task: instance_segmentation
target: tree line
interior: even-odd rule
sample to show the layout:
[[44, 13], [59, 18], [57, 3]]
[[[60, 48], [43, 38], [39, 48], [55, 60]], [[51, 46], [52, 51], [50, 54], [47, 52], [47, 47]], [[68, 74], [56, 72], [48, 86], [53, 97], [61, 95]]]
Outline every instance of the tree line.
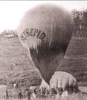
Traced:
[[73, 10], [72, 13], [72, 15], [74, 23], [74, 33], [73, 31], [74, 35], [75, 36], [87, 37], [87, 10], [81, 11]]

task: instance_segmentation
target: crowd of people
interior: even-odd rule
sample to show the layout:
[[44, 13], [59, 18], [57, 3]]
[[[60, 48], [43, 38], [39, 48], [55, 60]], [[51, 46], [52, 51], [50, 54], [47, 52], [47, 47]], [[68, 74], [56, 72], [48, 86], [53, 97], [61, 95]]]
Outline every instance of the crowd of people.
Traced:
[[[62, 90], [58, 90], [57, 88], [57, 90], [53, 89], [48, 90], [45, 88], [39, 89], [41, 88], [36, 88], [32, 89], [28, 88], [23, 91], [23, 89], [18, 89], [17, 94], [15, 97], [17, 100], [37, 100], [42, 98], [46, 100], [46, 98], [56, 98], [56, 100], [60, 97], [62, 97], [66, 96], [67, 97], [68, 96], [68, 92], [66, 91], [65, 90], [64, 94]], [[7, 100], [11, 98], [9, 94], [9, 90], [6, 90], [5, 93], [5, 99], [7, 99]]]
[[[36, 95], [35, 90], [32, 90], [28, 89], [24, 90], [24, 93], [22, 89], [18, 89], [17, 94], [16, 92], [15, 98], [20, 99], [18, 100], [22, 100], [24, 98], [27, 100], [35, 100], [36, 99]], [[12, 95], [10, 95], [9, 90], [6, 89], [4, 96], [5, 99], [8, 99], [12, 97], [14, 98], [14, 96]]]

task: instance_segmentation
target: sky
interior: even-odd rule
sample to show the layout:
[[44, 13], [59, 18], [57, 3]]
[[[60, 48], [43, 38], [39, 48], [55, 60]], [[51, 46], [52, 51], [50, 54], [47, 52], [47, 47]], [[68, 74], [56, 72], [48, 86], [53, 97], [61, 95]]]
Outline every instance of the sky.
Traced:
[[59, 6], [64, 8], [69, 11], [72, 11], [74, 9], [80, 10], [84, 10], [87, 9], [87, 1], [0, 1], [0, 33], [5, 30], [15, 30], [19, 24], [19, 23], [25, 12], [29, 9], [30, 9], [35, 6], [39, 4], [49, 3], [59, 5]]

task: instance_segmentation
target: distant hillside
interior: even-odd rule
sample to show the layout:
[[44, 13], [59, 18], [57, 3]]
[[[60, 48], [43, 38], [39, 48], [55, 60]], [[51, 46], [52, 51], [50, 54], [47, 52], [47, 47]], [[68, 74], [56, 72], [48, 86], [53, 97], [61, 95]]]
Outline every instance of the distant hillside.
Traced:
[[87, 37], [72, 37], [72, 38], [67, 49], [64, 59], [61, 66], [59, 67], [61, 67], [60, 70], [62, 70], [63, 72], [63, 70], [70, 73], [76, 77], [79, 83], [79, 85], [83, 86], [83, 85], [87, 86]]
[[[26, 74], [25, 72], [29, 73], [28, 74], [28, 75], [25, 76], [27, 77], [25, 77], [28, 82], [29, 80], [29, 78], [31, 75], [31, 73], [33, 73], [33, 77], [32, 78], [36, 79], [37, 78], [38, 82], [37, 82], [34, 83], [40, 84], [38, 83], [39, 81], [40, 83], [40, 77], [37, 71], [37, 70], [32, 64], [28, 57], [26, 52], [20, 43], [19, 39], [18, 38], [18, 37], [11, 38], [5, 37], [1, 35], [0, 36], [0, 80], [3, 80], [1, 81], [0, 82], [0, 84], [5, 83], [5, 85], [7, 80], [7, 84], [9, 79], [10, 83], [12, 83], [11, 80], [12, 78], [12, 81], [16, 82], [17, 80], [17, 83], [19, 78], [20, 79], [22, 80], [20, 81], [24, 81], [24, 75]], [[31, 81], [32, 84], [31, 85], [35, 84], [33, 83], [35, 82], [32, 83]], [[17, 77], [18, 79], [16, 79]], [[29, 77], [28, 76], [29, 75]]]

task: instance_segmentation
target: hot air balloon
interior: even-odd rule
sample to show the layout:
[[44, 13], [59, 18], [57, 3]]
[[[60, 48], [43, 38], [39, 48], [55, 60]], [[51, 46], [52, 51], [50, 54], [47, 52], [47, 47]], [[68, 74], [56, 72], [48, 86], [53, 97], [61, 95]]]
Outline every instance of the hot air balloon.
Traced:
[[37, 6], [33, 8], [26, 12], [22, 19], [21, 20], [19, 25], [17, 29], [18, 35], [21, 42], [24, 47], [27, 51], [30, 58], [32, 62], [39, 70], [41, 74], [43, 79], [44, 79], [48, 84], [50, 79], [56, 70], [56, 67], [58, 70], [58, 66], [60, 66], [68, 45], [72, 35], [73, 27], [73, 23], [72, 18], [69, 12], [68, 12], [60, 7], [56, 6], [58, 5], [47, 4], [43, 4], [38, 6]]

